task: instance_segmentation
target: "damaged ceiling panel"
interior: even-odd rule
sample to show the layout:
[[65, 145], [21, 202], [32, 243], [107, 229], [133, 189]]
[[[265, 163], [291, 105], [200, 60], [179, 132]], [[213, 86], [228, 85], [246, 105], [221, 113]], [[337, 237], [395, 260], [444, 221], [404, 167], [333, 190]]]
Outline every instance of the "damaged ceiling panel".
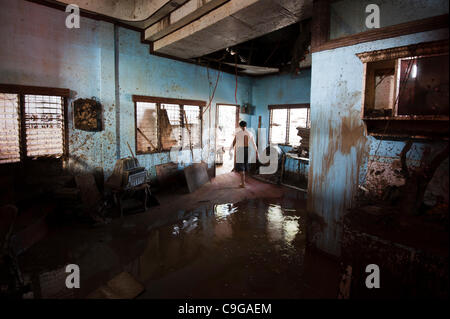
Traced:
[[239, 73], [243, 74], [254, 75], [263, 75], [276, 73], [280, 72], [278, 68], [263, 67], [250, 65], [241, 64], [237, 64], [227, 63], [226, 64], [234, 67], [235, 66], [240, 69]]
[[145, 37], [147, 40], [154, 41], [159, 39], [197, 19], [208, 12], [216, 8], [229, 0], [190, 0], [183, 5], [166, 16], [162, 19], [145, 30]]
[[198, 63], [205, 64], [218, 68], [225, 69], [231, 72], [236, 72], [240, 74], [255, 75], [264, 75], [276, 73], [285, 73], [298, 74], [302, 69], [311, 67], [311, 55], [310, 51], [311, 37], [311, 18], [283, 28], [254, 39], [220, 50], [214, 52], [195, 59]]
[[27, 0], [33, 2], [64, 5], [65, 6], [71, 4], [77, 5], [82, 11], [107, 17], [120, 21], [124, 24], [144, 30], [146, 28], [154, 24], [170, 14], [173, 11], [191, 1], [187, 0], [123, 0], [119, 1], [115, 0], [61, 0], [45, 0], [41, 1], [35, 0]]
[[295, 5], [290, 4], [291, 1], [281, 0], [232, 0], [185, 26], [154, 42], [153, 48], [155, 52], [186, 59], [198, 57], [247, 41], [298, 22], [311, 16], [312, 4], [311, 0], [300, 1]]
[[79, 6], [80, 8], [88, 11], [97, 13], [125, 21], [141, 21], [146, 19], [152, 15], [164, 5], [171, 1], [165, 0], [154, 0], [150, 1], [142, 0], [97, 0], [93, 1], [85, 0], [61, 0], [58, 2], [62, 2], [66, 4], [73, 4]]
[[[100, 0], [96, 1], [82, 0], [43, 0], [47, 3], [59, 4], [63, 8], [68, 4], [78, 5], [83, 12], [114, 20], [141, 30], [143, 39], [152, 43], [152, 53], [194, 61], [198, 63], [205, 62], [228, 71], [251, 75], [262, 75], [286, 71], [293, 73], [299, 68], [309, 67], [308, 57], [310, 41], [310, 18], [312, 14], [312, 0], [157, 0], [153, 1], [135, 0]], [[225, 51], [230, 49], [240, 53], [236, 56]]]

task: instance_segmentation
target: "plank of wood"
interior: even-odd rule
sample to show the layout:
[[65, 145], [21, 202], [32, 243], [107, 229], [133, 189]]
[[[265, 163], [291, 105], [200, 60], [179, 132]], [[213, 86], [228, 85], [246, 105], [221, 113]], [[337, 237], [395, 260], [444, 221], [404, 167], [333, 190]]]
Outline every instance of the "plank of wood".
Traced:
[[162, 19], [145, 30], [145, 39], [151, 41], [155, 41], [199, 18], [210, 11], [218, 7], [229, 0], [207, 0], [203, 1], [191, 0], [179, 8], [173, 11], [167, 16]]
[[184, 169], [186, 180], [189, 190], [191, 193], [193, 192], [209, 181], [209, 177], [207, 171], [207, 164], [205, 163], [195, 163], [185, 168]]

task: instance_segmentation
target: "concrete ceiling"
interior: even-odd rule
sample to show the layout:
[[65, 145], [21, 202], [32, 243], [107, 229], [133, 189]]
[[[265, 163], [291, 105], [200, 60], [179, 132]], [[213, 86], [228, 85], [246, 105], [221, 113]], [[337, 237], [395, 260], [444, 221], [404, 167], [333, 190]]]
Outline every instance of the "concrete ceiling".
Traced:
[[312, 16], [312, 0], [231, 0], [199, 18], [154, 42], [153, 47], [155, 52], [187, 59], [199, 57], [255, 38], [295, 23]]
[[239, 44], [293, 24], [312, 16], [312, 0], [58, 0], [48, 0], [47, 3], [72, 4], [78, 5], [83, 11], [111, 18], [143, 31], [145, 40], [153, 42], [153, 48], [154, 52], [184, 59], [190, 59], [200, 57], [225, 48]]
[[60, 2], [67, 4], [74, 4], [85, 10], [97, 13], [124, 21], [141, 21], [146, 19], [152, 15], [169, 1], [167, 0], [94, 0], [96, 1], [88, 0], [60, 0]]

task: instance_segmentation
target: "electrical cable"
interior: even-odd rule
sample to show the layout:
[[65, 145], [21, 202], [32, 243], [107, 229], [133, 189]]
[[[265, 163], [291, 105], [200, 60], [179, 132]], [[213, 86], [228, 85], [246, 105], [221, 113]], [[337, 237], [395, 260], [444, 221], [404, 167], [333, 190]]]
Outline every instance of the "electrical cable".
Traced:
[[235, 56], [235, 78], [236, 82], [235, 93], [235, 101], [236, 105], [238, 104], [237, 101], [237, 96], [238, 82], [237, 67], [237, 56]]
[[213, 99], [216, 91], [220, 76], [221, 73], [220, 66], [219, 64], [219, 68], [218, 72], [215, 86], [213, 92], [211, 96], [208, 104], [205, 109], [202, 113], [202, 116], [211, 105]]

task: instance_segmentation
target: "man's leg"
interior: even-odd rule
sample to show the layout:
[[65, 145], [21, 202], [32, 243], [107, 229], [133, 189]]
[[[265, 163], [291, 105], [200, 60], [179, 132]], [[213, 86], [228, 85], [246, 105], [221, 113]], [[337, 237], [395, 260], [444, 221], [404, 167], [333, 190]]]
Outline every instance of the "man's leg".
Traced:
[[240, 173], [241, 177], [241, 182], [240, 186], [243, 187], [245, 187], [245, 171], [241, 171]]

